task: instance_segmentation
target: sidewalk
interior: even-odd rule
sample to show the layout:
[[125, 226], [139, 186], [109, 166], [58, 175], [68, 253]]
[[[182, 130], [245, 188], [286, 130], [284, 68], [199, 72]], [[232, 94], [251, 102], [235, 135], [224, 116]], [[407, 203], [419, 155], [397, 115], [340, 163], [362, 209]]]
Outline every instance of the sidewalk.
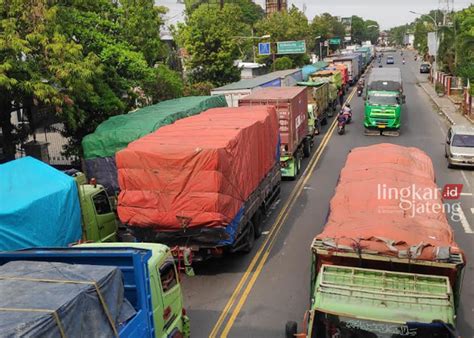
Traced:
[[447, 97], [439, 97], [435, 91], [433, 85], [429, 82], [423, 81], [425, 82], [419, 81], [420, 86], [426, 93], [436, 105], [445, 117], [447, 118], [451, 125], [458, 125], [467, 124], [465, 125], [473, 124], [474, 122], [470, 120], [460, 112], [455, 104]]

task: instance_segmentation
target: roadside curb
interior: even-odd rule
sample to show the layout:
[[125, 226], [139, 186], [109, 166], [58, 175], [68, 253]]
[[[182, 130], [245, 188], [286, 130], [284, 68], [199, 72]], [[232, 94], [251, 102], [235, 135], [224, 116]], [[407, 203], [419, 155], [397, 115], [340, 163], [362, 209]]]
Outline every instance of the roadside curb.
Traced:
[[451, 125], [455, 125], [456, 124], [454, 121], [443, 109], [433, 98], [428, 91], [423, 85], [423, 83], [419, 82], [420, 86], [425, 92], [432, 102], [437, 106], [439, 110], [447, 119]]

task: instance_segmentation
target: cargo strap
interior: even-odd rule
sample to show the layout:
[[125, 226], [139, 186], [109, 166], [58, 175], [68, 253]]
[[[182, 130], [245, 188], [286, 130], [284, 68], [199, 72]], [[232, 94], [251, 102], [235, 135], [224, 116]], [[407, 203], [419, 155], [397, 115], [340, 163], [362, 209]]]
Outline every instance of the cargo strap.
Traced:
[[[94, 286], [101, 304], [103, 308], [105, 314], [114, 333], [116, 337], [120, 337], [119, 336], [115, 323], [110, 314], [109, 310], [101, 293], [99, 287], [95, 281], [84, 281], [66, 280], [44, 279], [36, 278], [18, 277], [0, 276], [0, 279], [9, 280], [25, 281], [38, 282], [54, 283], [73, 284], [79, 284], [92, 285]], [[45, 310], [49, 312], [53, 310]], [[55, 315], [58, 316], [54, 310]], [[61, 331], [61, 325], [60, 328]]]
[[67, 338], [66, 334], [65, 334], [63, 326], [57, 313], [55, 310], [46, 309], [42, 309], [22, 308], [6, 308], [0, 307], [0, 311], [11, 312], [35, 312], [48, 313], [52, 314], [52, 315], [55, 320], [59, 330], [62, 338]]

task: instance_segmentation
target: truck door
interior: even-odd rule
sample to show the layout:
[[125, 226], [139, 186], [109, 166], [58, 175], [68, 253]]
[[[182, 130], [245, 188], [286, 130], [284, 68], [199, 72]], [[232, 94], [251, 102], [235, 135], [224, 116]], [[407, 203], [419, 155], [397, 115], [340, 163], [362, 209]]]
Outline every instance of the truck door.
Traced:
[[96, 241], [114, 241], [116, 233], [116, 219], [111, 207], [110, 202], [105, 190], [101, 190], [92, 196], [92, 200], [94, 205], [95, 211], [96, 225], [97, 223], [99, 237]]
[[176, 328], [181, 329], [182, 309], [183, 309], [182, 296], [180, 285], [175, 265], [171, 256], [169, 256], [159, 268], [159, 274], [162, 291], [163, 310], [164, 332], [169, 333]]

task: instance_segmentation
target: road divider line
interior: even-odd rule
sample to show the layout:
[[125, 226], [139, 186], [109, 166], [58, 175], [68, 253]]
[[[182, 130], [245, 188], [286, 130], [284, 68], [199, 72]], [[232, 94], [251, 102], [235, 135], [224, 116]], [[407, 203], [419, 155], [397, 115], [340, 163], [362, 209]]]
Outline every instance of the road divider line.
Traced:
[[[228, 334], [247, 299], [250, 293], [266, 262], [276, 240], [277, 236], [276, 235], [271, 238], [270, 243], [266, 249], [264, 254], [250, 280], [243, 292], [242, 295], [223, 330], [221, 337], [227, 337]], [[329, 137], [325, 139], [325, 142], [321, 150], [316, 157], [314, 162], [311, 165], [311, 171], [313, 171], [318, 162], [322, 154], [324, 149], [328, 143], [332, 134], [336, 128], [336, 124], [333, 124], [328, 132]], [[281, 221], [278, 225], [278, 229], [276, 234], [278, 234], [290, 213], [285, 213], [285, 214]], [[308, 175], [304, 177], [303, 183], [306, 184], [309, 179], [312, 175]], [[296, 199], [291, 203], [291, 208], [296, 200]], [[301, 192], [301, 190], [298, 194], [298, 197]]]
[[[222, 333], [221, 337], [226, 337], [232, 326], [235, 319], [243, 305], [255, 282], [259, 275], [262, 268], [268, 257], [271, 248], [282, 226], [288, 215], [288, 210], [291, 210], [296, 200], [302, 192], [305, 185], [311, 176], [311, 174], [319, 160], [337, 125], [337, 118], [335, 118], [309, 162], [306, 168], [291, 193], [289, 197], [272, 226], [268, 236], [255, 255], [238, 284], [218, 319], [209, 336], [211, 338], [216, 337], [235, 302], [246, 283], [247, 285], [239, 301]], [[355, 87], [344, 103], [350, 102], [356, 91]], [[252, 271], [257, 266], [255, 272]], [[250, 275], [252, 275], [249, 282]], [[261, 257], [262, 259], [258, 262]]]
[[467, 234], [473, 234], [474, 232], [471, 228], [469, 223], [461, 207], [460, 206], [458, 211], [459, 217], [459, 219], [464, 230]]
[[[251, 262], [241, 278], [234, 291], [226, 305], [222, 311], [214, 327], [209, 336], [211, 338], [216, 337], [219, 330], [228, 314], [243, 286], [247, 281], [250, 274], [253, 270], [265, 247], [272, 237], [275, 229], [275, 225], [279, 222], [283, 215], [287, 210], [289, 205], [297, 191], [301, 185], [301, 180], [299, 180], [292, 191], [288, 199], [282, 208], [280, 212], [272, 226], [269, 232], [268, 236], [259, 249], [253, 258]], [[328, 136], [327, 133], [323, 138], [323, 140], [316, 150], [311, 159], [312, 160], [321, 149], [324, 141]], [[303, 177], [307, 172], [307, 167], [302, 175]], [[334, 124], [334, 120], [331, 126], [331, 128]]]

